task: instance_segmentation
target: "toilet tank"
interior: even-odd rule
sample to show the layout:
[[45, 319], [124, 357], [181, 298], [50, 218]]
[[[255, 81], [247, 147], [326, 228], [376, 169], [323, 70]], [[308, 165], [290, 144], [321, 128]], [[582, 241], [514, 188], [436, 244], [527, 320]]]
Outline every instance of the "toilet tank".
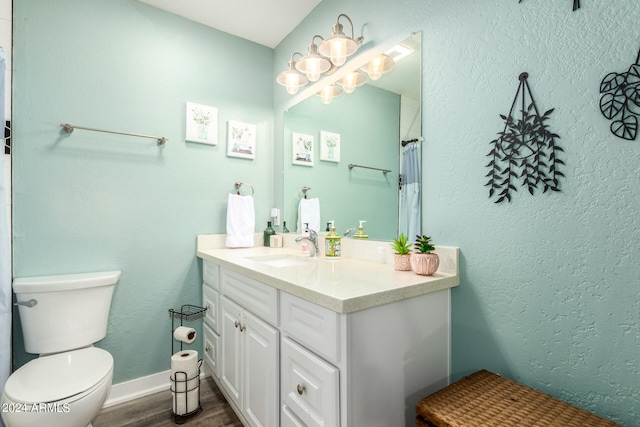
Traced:
[[[105, 337], [113, 291], [122, 274], [119, 270], [103, 272], [17, 278], [13, 282], [13, 287], [19, 307], [20, 318], [26, 353], [43, 354], [61, 352], [88, 346], [99, 341]], [[32, 299], [36, 304], [30, 307], [26, 304]]]

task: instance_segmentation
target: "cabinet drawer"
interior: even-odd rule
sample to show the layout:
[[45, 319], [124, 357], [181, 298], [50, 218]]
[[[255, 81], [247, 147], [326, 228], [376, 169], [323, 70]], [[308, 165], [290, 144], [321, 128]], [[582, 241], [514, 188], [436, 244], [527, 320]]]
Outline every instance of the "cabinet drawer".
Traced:
[[203, 286], [203, 306], [207, 309], [206, 311], [205, 320], [214, 331], [218, 332], [219, 330], [218, 320], [219, 312], [219, 293], [212, 289], [207, 286]]
[[219, 274], [221, 287], [221, 292], [243, 307], [269, 323], [277, 326], [278, 316], [277, 310], [278, 306], [278, 290], [255, 280], [225, 269], [221, 269]]
[[210, 328], [205, 323], [204, 328], [204, 360], [209, 366], [213, 375], [217, 378], [219, 377], [218, 367], [219, 355], [219, 335]]
[[219, 274], [218, 276], [219, 269], [218, 265], [207, 261], [203, 261], [203, 280], [205, 284], [219, 291]]
[[339, 323], [340, 317], [338, 313], [281, 291], [281, 321], [282, 329], [296, 341], [318, 354], [335, 363], [339, 362]]
[[339, 426], [339, 370], [333, 366], [284, 336], [281, 347], [281, 393], [282, 403], [288, 407], [307, 427], [320, 427]]

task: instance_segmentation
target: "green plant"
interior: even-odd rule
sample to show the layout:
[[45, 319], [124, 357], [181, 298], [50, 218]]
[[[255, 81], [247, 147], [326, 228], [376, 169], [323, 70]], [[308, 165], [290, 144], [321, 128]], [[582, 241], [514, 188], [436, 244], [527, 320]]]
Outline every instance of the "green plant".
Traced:
[[209, 112], [208, 112], [196, 107], [192, 109], [193, 116], [193, 120], [197, 123], [203, 125], [208, 126], [210, 122]]
[[416, 252], [423, 253], [431, 253], [435, 248], [431, 242], [431, 237], [424, 235], [417, 235], [414, 247], [415, 247]]
[[391, 245], [396, 253], [402, 255], [410, 254], [411, 250], [411, 244], [408, 240], [407, 236], [403, 233], [401, 233], [398, 238], [394, 239]]

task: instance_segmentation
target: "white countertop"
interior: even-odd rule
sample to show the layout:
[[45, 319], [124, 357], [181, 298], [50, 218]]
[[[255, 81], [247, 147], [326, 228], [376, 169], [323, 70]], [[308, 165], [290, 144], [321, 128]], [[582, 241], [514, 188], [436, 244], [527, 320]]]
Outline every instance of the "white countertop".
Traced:
[[[441, 259], [439, 270], [432, 276], [421, 276], [409, 271], [395, 271], [392, 262], [381, 262], [380, 256], [374, 260], [343, 256], [337, 260], [328, 259], [323, 256], [315, 257], [303, 257], [298, 246], [278, 248], [259, 246], [248, 248], [223, 248], [211, 241], [220, 242], [219, 235], [198, 236], [198, 257], [252, 278], [278, 289], [340, 313], [349, 313], [409, 298], [458, 286], [460, 282], [458, 271], [458, 248], [444, 247], [437, 247], [436, 251]], [[362, 241], [349, 242], [355, 239], [343, 239], [343, 255], [345, 246], [354, 252], [368, 254], [374, 253], [371, 248], [389, 247], [389, 242]], [[281, 267], [272, 266], [250, 258], [269, 255], [287, 255], [301, 258], [301, 262], [296, 265]], [[294, 236], [288, 236], [284, 243], [291, 242]]]

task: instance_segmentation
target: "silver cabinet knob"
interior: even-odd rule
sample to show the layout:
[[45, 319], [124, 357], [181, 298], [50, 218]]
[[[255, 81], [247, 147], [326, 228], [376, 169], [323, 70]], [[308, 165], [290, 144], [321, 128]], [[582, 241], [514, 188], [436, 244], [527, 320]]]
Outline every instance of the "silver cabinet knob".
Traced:
[[299, 395], [301, 395], [305, 392], [306, 388], [304, 385], [297, 384], [297, 391]]

